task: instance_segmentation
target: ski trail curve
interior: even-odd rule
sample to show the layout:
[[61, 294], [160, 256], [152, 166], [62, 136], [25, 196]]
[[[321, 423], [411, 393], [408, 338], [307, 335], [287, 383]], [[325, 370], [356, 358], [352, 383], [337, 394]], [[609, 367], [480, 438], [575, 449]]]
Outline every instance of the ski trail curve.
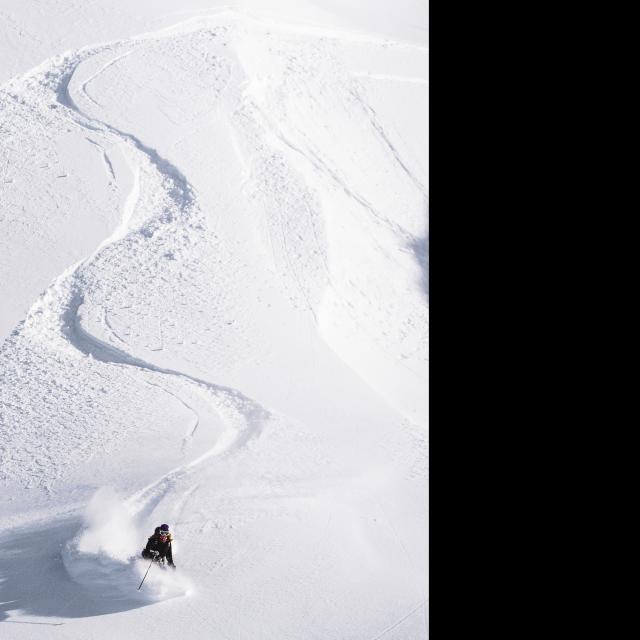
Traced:
[[[189, 384], [206, 397], [213, 413], [220, 417], [226, 428], [213, 447], [187, 464], [172, 470], [131, 497], [128, 503], [139, 511], [161, 491], [163, 495], [179, 476], [210, 458], [236, 449], [258, 434], [270, 414], [259, 404], [235, 389], [207, 381], [177, 370], [157, 366], [100, 340], [82, 326], [82, 306], [85, 301], [85, 271], [106, 248], [116, 245], [131, 234], [144, 233], [142, 228], [132, 228], [132, 220], [140, 199], [140, 166], [145, 161], [156, 171], [171, 206], [151, 215], [145, 222], [157, 220], [174, 225], [176, 233], [181, 230], [181, 223], [198, 215], [198, 206], [195, 191], [183, 173], [155, 150], [131, 133], [125, 132], [83, 113], [71, 96], [70, 84], [80, 64], [89, 58], [106, 50], [116, 49], [132, 41], [90, 48], [49, 61], [25, 77], [22, 86], [15, 82], [11, 89], [20, 89], [14, 99], [30, 100], [34, 108], [61, 108], [67, 119], [90, 133], [99, 134], [119, 146], [133, 174], [133, 185], [124, 205], [120, 224], [97, 248], [91, 255], [66, 269], [51, 285], [34, 305], [24, 326], [47, 339], [59, 352], [70, 348], [108, 366], [125, 367], [162, 377], [166, 382], [177, 381]], [[125, 56], [119, 57], [104, 67], [102, 71]], [[202, 421], [198, 414], [196, 425]]]
[[[134, 134], [92, 117], [83, 111], [74, 99], [71, 83], [80, 65], [91, 57], [110, 51], [115, 55], [88, 78], [79, 81], [78, 91], [95, 104], [88, 92], [88, 85], [101, 74], [146, 42], [158, 41], [213, 25], [205, 19], [199, 18], [133, 38], [85, 47], [79, 50], [52, 58], [21, 78], [2, 87], [2, 92], [21, 102], [28, 101], [37, 109], [57, 108], [71, 122], [92, 134], [106, 138], [122, 149], [134, 175], [134, 185], [124, 207], [121, 224], [89, 257], [70, 267], [54, 282], [32, 309], [31, 318], [40, 323], [39, 331], [54, 339], [53, 343], [62, 349], [69, 347], [109, 366], [124, 367], [188, 384], [209, 397], [217, 413], [222, 412], [230, 428], [222, 443], [198, 458], [198, 464], [210, 457], [244, 444], [253, 435], [258, 434], [270, 414], [260, 405], [237, 390], [210, 382], [174, 369], [159, 367], [124, 350], [127, 344], [121, 339], [119, 347], [106, 343], [90, 333], [82, 323], [82, 311], [86, 297], [84, 272], [107, 247], [112, 247], [129, 235], [143, 232], [132, 225], [140, 190], [140, 166], [143, 161], [156, 171], [172, 207], [152, 215], [149, 220], [180, 225], [198, 215], [198, 198], [195, 189], [179, 168]], [[277, 126], [257, 105], [253, 105], [259, 112], [266, 129], [273, 132], [281, 144], [300, 155], [318, 171], [328, 177], [361, 207], [368, 211], [376, 221], [406, 244], [416, 245], [416, 238], [401, 225], [389, 219], [361, 194], [349, 186], [343, 176], [314, 150], [307, 145], [296, 144], [289, 133]], [[347, 40], [356, 36], [345, 32], [308, 29], [299, 25], [277, 25], [279, 30]], [[245, 12], [219, 11], [209, 15], [219, 17], [224, 14], [265, 25], [272, 26], [268, 21], [259, 20]], [[372, 44], [389, 46], [389, 41], [364, 39]], [[396, 160], [405, 168], [401, 158], [396, 154]], [[110, 170], [114, 176], [113, 166], [109, 160]]]
[[[256, 434], [260, 429], [249, 427], [256, 422], [267, 419], [270, 414], [255, 402], [235, 389], [212, 383], [175, 370], [158, 367], [104, 342], [89, 333], [82, 326], [79, 310], [85, 301], [80, 287], [75, 287], [63, 318], [68, 331], [66, 335], [74, 347], [83, 353], [107, 364], [125, 365], [154, 373], [176, 377], [191, 383], [215, 396], [222, 396], [232, 403], [239, 415], [243, 417], [247, 425], [228, 446], [241, 446], [252, 434]], [[69, 109], [81, 118], [80, 124], [84, 126], [98, 125], [105, 128], [107, 132], [129, 143], [146, 156], [154, 167], [169, 183], [168, 195], [178, 209], [188, 216], [197, 206], [195, 191], [185, 176], [179, 169], [134, 135], [120, 130], [104, 122], [90, 118], [80, 110], [70, 94], [69, 85], [80, 62], [79, 60], [65, 76], [57, 93], [59, 103]], [[123, 225], [115, 235], [100, 247], [99, 251], [121, 239], [126, 233], [132, 212], [125, 216]], [[136, 190], [140, 182], [136, 179]], [[213, 447], [218, 453], [220, 447]], [[118, 56], [117, 61], [125, 56]], [[76, 269], [76, 277], [80, 270]], [[210, 457], [210, 451], [205, 457]]]
[[[255, 402], [237, 390], [203, 380], [179, 371], [160, 367], [134, 356], [95, 337], [82, 327], [81, 307], [84, 303], [81, 270], [89, 262], [85, 262], [73, 272], [73, 284], [62, 319], [68, 341], [80, 352], [106, 364], [124, 366], [185, 381], [206, 394], [216, 413], [221, 416], [227, 427], [214, 446], [196, 459], [167, 473], [129, 498], [128, 502], [135, 512], [148, 509], [150, 501], [160, 500], [186, 471], [212, 457], [240, 447], [260, 432], [263, 423], [270, 414]], [[178, 211], [187, 217], [195, 212], [197, 205], [195, 192], [185, 175], [174, 165], [131, 133], [122, 131], [104, 122], [91, 118], [81, 111], [71, 95], [69, 86], [82, 59], [79, 59], [64, 75], [56, 93], [59, 104], [67, 108], [73, 114], [75, 122], [89, 129], [97, 127], [108, 134], [132, 146], [146, 157], [159, 174], [168, 182], [167, 195]], [[125, 215], [122, 228], [99, 248], [94, 257], [103, 249], [119, 241], [130, 231], [128, 225], [131, 215]], [[104, 70], [125, 56], [118, 56], [116, 60], [104, 66]], [[196, 425], [201, 422], [198, 415]]]
[[83, 83], [81, 89], [83, 93], [91, 102], [97, 106], [101, 106], [91, 95], [88, 91], [88, 85], [101, 74], [112, 66], [116, 64], [121, 60], [134, 53], [137, 50], [134, 48], [115, 58], [111, 60], [98, 71], [86, 80]]

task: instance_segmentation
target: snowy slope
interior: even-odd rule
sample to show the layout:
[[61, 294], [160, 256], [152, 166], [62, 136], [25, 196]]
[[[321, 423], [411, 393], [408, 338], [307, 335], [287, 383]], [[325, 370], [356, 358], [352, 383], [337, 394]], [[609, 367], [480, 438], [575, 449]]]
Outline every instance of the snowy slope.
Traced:
[[[269, 11], [254, 3], [187, 2], [89, 3], [58, 0], [55, 11], [38, 3], [1, 0], [0, 11], [4, 83], [0, 88], [0, 465], [0, 627], [3, 638], [28, 638], [47, 625], [66, 638], [137, 638], [178, 633], [187, 638], [426, 638], [428, 265], [427, 50], [423, 39], [426, 8], [408, 1], [389, 16], [382, 2], [365, 13], [363, 2], [271, 2]], [[136, 589], [148, 565], [134, 558], [159, 522], [169, 522], [175, 534], [176, 574], [153, 568], [142, 591]]]

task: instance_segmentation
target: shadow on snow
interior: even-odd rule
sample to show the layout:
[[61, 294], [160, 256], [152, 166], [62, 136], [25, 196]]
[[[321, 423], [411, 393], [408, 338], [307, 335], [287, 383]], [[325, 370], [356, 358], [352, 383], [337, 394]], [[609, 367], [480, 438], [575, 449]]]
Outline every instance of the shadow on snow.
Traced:
[[64, 566], [62, 552], [64, 545], [76, 535], [81, 525], [81, 519], [74, 518], [61, 521], [36, 529], [22, 528], [9, 531], [0, 536], [0, 623], [18, 622], [9, 620], [10, 612], [18, 610], [20, 616], [63, 618], [93, 617], [125, 611], [146, 606], [155, 602], [143, 599], [137, 589], [139, 582], [132, 571], [122, 576], [116, 576], [116, 580], [131, 579], [131, 596], [127, 595], [129, 584], [121, 584], [123, 595], [92, 594], [84, 587], [71, 579]]

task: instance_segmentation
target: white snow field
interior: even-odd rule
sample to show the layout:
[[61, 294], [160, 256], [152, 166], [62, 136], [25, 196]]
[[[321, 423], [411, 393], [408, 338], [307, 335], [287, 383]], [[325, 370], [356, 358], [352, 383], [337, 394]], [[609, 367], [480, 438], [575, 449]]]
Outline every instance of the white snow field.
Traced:
[[[301, 0], [219, 2], [202, 0], [0, 0], [0, 639], [98, 640], [159, 638], [249, 640], [416, 640], [428, 637], [428, 136], [427, 5], [419, 1]], [[173, 532], [176, 572], [152, 566], [140, 591], [138, 587], [149, 566], [139, 553], [156, 526], [166, 521]]]

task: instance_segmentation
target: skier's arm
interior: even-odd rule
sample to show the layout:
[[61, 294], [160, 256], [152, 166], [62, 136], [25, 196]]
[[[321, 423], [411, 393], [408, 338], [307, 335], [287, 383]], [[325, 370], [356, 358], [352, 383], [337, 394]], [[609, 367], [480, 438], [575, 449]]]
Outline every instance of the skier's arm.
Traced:
[[166, 557], [170, 565], [173, 565], [172, 548], [172, 544], [173, 543], [169, 542], [167, 552]]

